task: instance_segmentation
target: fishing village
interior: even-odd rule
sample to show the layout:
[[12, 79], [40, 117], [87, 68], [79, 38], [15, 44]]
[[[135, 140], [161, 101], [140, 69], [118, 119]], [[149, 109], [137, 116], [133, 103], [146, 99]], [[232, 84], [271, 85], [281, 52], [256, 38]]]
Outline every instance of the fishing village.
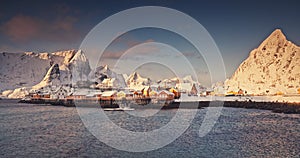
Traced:
[[151, 89], [150, 86], [143, 86], [138, 89], [129, 89], [115, 90], [111, 88], [105, 89], [79, 89], [67, 88], [64, 86], [59, 86], [56, 90], [45, 93], [41, 92], [41, 91], [29, 93], [21, 102], [29, 103], [44, 104], [58, 105], [69, 106], [100, 106], [104, 108], [118, 108], [121, 106], [138, 105], [157, 104], [162, 106], [166, 106], [175, 101], [175, 99], [179, 99], [181, 94], [178, 90], [173, 88], [166, 90], [162, 90], [156, 91]]
[[[182, 104], [181, 108], [194, 109], [208, 107], [221, 107], [219, 106], [228, 107], [270, 110], [279, 113], [300, 113], [300, 108], [299, 103], [283, 102], [262, 100], [256, 99], [260, 96], [251, 96], [240, 93], [235, 94], [229, 93], [227, 95], [217, 96], [212, 91], [207, 91], [200, 93], [192, 86], [190, 91], [173, 88], [164, 89], [160, 88], [158, 89], [151, 86], [137, 86], [140, 88], [134, 89], [127, 88], [125, 89], [115, 89], [111, 88], [99, 89], [81, 88], [75, 89], [68, 86], [58, 86], [55, 90], [43, 92], [39, 91], [30, 93], [19, 102], [26, 103], [44, 105], [48, 105], [72, 107], [100, 107], [108, 111], [114, 110], [118, 111], [139, 109], [144, 108], [152, 108], [167, 109], [178, 108]], [[270, 96], [274, 98], [275, 96]]]

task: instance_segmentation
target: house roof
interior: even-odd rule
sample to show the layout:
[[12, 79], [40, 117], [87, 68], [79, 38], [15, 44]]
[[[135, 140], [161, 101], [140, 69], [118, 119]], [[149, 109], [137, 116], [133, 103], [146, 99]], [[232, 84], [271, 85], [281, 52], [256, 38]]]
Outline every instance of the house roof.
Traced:
[[133, 85], [135, 86], [131, 86], [130, 88], [135, 90], [136, 91], [140, 91], [146, 87], [142, 85]]
[[67, 88], [63, 86], [60, 86], [58, 87], [52, 92], [56, 93], [60, 90], [62, 89], [63, 90], [66, 92], [68, 92]]
[[73, 95], [80, 96], [84, 96], [88, 95], [89, 91], [88, 89], [77, 89], [73, 94]]
[[102, 94], [103, 97], [109, 97], [116, 94], [118, 92], [114, 91], [104, 91]]
[[172, 88], [168, 91], [173, 92], [178, 92], [178, 90], [174, 88]]
[[194, 84], [188, 83], [179, 83], [181, 84], [176, 84], [176, 87], [181, 90], [185, 90], [188, 91], [192, 90], [192, 88]]
[[97, 90], [85, 89], [80, 89], [76, 90], [73, 94], [73, 95], [88, 96], [93, 96], [97, 95], [102, 94], [102, 92]]
[[157, 95], [159, 93], [156, 91], [152, 91], [151, 90], [150, 95]]
[[174, 95], [174, 93], [164, 90], [160, 91], [158, 94], [164, 93], [170, 95]]
[[87, 95], [88, 96], [92, 96], [101, 95], [103, 93], [101, 91], [91, 90], [93, 91], [89, 91]]
[[159, 88], [159, 85], [158, 84], [154, 84], [149, 87], [153, 88]]

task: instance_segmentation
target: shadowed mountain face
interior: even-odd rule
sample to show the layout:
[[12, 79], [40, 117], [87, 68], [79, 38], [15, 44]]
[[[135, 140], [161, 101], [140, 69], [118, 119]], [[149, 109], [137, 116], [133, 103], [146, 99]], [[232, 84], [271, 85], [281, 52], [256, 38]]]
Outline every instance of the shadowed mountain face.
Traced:
[[240, 89], [244, 90], [248, 92], [248, 94], [274, 94], [278, 93], [291, 94], [295, 94], [300, 87], [300, 47], [287, 40], [285, 36], [280, 29], [276, 29], [270, 36], [261, 43], [259, 47], [251, 51], [249, 56], [238, 68], [234, 74], [230, 79], [225, 82], [225, 88], [228, 88], [228, 91], [237, 91]]

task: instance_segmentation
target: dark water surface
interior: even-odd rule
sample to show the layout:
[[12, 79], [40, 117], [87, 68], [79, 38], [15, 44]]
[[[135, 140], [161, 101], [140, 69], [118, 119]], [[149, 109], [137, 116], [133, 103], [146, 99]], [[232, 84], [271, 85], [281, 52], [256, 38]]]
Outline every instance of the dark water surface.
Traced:
[[[141, 153], [133, 153], [118, 150], [108, 146], [97, 139], [86, 129], [77, 113], [76, 108], [57, 106], [44, 106], [25, 104], [19, 104], [14, 101], [10, 101], [0, 100], [0, 157], [300, 157], [300, 114], [276, 114], [269, 111], [249, 109], [223, 108], [222, 114], [212, 130], [209, 134], [202, 138], [198, 136], [199, 129], [205, 113], [206, 109], [199, 110], [189, 129], [171, 144], [157, 150]], [[113, 122], [122, 128], [134, 131], [147, 131], [157, 129], [167, 123], [175, 114], [177, 110], [164, 110], [151, 117], [147, 118], [137, 117], [133, 117], [122, 111], [111, 111], [106, 113]]]

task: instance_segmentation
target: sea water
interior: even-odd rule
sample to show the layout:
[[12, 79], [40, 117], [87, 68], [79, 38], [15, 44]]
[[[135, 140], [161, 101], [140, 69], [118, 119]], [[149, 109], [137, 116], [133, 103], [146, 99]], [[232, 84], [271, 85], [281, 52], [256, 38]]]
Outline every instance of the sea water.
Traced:
[[[122, 151], [113, 148], [101, 142], [88, 131], [82, 122], [75, 107], [70, 107], [21, 104], [14, 101], [0, 100], [0, 157], [299, 157], [300, 149], [300, 114], [279, 114], [264, 110], [233, 108], [223, 108], [221, 115], [211, 131], [203, 137], [199, 137], [199, 130], [207, 109], [199, 109], [189, 128], [178, 138], [173, 142], [162, 148], [152, 151], [137, 153]], [[125, 129], [138, 132], [145, 132], [158, 129], [168, 123], [176, 113], [177, 109], [170, 109], [168, 110], [162, 110], [152, 116], [144, 117], [139, 117], [133, 116], [123, 111], [106, 111], [105, 114], [117, 125]], [[145, 113], [153, 113], [152, 109], [143, 109]], [[187, 110], [198, 110], [196, 109], [184, 109]]]

